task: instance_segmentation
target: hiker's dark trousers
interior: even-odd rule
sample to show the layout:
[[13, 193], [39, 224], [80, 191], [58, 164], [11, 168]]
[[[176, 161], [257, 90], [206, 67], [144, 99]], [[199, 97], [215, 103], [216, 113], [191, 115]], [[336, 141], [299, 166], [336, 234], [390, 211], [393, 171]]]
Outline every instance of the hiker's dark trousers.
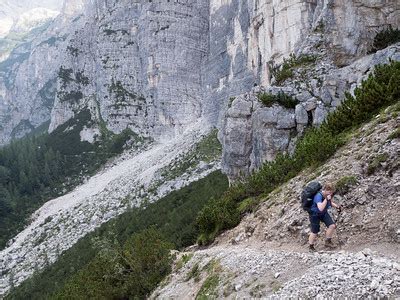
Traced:
[[326, 225], [327, 229], [330, 225], [335, 224], [335, 223], [329, 213], [327, 212], [323, 214], [317, 214], [313, 212], [309, 215], [311, 226], [311, 232], [315, 234], [319, 233], [320, 229], [320, 222], [322, 222]]

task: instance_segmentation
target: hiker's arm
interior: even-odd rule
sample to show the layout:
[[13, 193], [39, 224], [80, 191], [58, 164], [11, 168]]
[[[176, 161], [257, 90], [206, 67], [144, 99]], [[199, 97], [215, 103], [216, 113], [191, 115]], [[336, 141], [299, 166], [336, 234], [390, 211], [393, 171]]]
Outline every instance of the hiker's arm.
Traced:
[[329, 200], [325, 199], [321, 202], [317, 203], [317, 205], [318, 209], [322, 212], [326, 207], [328, 203], [328, 201]]
[[341, 206], [337, 204], [332, 201], [331, 202], [332, 207], [336, 208], [337, 209], [341, 208], [339, 207]]
[[340, 210], [343, 208], [341, 206], [331, 201], [332, 208], [333, 207], [337, 209]]

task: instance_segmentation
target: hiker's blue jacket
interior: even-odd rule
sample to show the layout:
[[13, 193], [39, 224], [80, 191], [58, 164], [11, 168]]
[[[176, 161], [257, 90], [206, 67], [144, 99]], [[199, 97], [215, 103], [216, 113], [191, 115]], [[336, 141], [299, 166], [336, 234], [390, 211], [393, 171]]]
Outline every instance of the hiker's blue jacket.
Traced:
[[328, 201], [328, 203], [323, 211], [320, 211], [318, 208], [317, 203], [322, 203], [324, 199], [322, 194], [323, 193], [319, 192], [314, 196], [313, 201], [313, 203], [311, 207], [311, 210], [313, 214], [315, 214], [322, 215], [326, 213], [329, 207], [330, 208], [331, 206], [331, 201]]

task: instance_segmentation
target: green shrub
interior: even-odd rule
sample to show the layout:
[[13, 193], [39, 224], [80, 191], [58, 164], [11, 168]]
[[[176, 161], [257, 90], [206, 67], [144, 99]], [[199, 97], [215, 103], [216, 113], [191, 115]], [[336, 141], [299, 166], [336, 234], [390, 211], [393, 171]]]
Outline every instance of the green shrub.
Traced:
[[[295, 151], [293, 155], [279, 154], [274, 161], [265, 163], [259, 170], [240, 183], [233, 186], [225, 193], [223, 197], [208, 205], [200, 212], [197, 220], [200, 231], [199, 244], [206, 244], [211, 243], [216, 235], [223, 230], [231, 228], [240, 222], [240, 210], [247, 206], [247, 203], [239, 204], [245, 199], [251, 197], [266, 196], [279, 186], [295, 176], [306, 167], [316, 167], [322, 164], [334, 154], [338, 148], [345, 143], [347, 132], [369, 120], [383, 108], [396, 103], [400, 100], [400, 62], [393, 61], [386, 65], [377, 66], [372, 74], [355, 91], [355, 97], [348, 94], [337, 110], [329, 114], [324, 122], [320, 127], [307, 130], [303, 137], [297, 142]], [[382, 161], [382, 157], [376, 162], [371, 162], [370, 172], [374, 172]]]
[[395, 103], [400, 100], [400, 85], [397, 83], [400, 82], [400, 62], [396, 61], [389, 64], [376, 66], [374, 72], [370, 74], [368, 78], [362, 82], [361, 86], [355, 89], [355, 97], [347, 93], [345, 99], [339, 107], [332, 113], [328, 115], [322, 127], [336, 135], [355, 126], [357, 126], [366, 121], [379, 112], [381, 108], [389, 105]]
[[399, 139], [400, 137], [400, 128], [396, 128], [388, 137], [388, 140]]
[[236, 203], [231, 199], [227, 197], [222, 197], [222, 198], [212, 201], [201, 210], [197, 218], [197, 222], [200, 233], [204, 233], [198, 240], [199, 244], [203, 245], [207, 244], [214, 239], [217, 233], [223, 230], [236, 226], [240, 221], [240, 214], [236, 207]]
[[274, 104], [278, 104], [286, 108], [290, 109], [294, 109], [299, 102], [297, 99], [292, 97], [288, 95], [283, 92], [280, 92], [276, 95], [266, 93], [262, 93], [258, 95], [259, 100], [265, 105], [265, 106], [270, 107]]
[[371, 175], [375, 173], [375, 172], [381, 165], [381, 164], [387, 160], [389, 156], [388, 153], [383, 153], [381, 154], [380, 154], [370, 160], [367, 170], [367, 175]]
[[291, 54], [288, 59], [284, 59], [283, 63], [279, 66], [275, 66], [271, 65], [270, 67], [270, 71], [276, 81], [276, 85], [281, 85], [284, 81], [294, 76], [294, 69], [302, 66], [306, 66], [312, 64], [316, 62], [317, 57], [313, 55], [307, 55], [303, 54], [297, 57], [293, 54]]
[[239, 203], [238, 210], [241, 215], [245, 215], [243, 214], [254, 212], [258, 206], [259, 202], [260, 202], [257, 198], [251, 197], [246, 199]]
[[390, 25], [389, 27], [384, 29], [381, 31], [375, 36], [373, 44], [369, 52], [370, 53], [374, 53], [391, 45], [395, 43], [400, 42], [400, 31], [399, 29], [395, 29]]
[[354, 176], [345, 176], [338, 180], [336, 184], [336, 193], [340, 195], [344, 195], [349, 192], [351, 188], [357, 184], [358, 182], [357, 178]]
[[171, 244], [167, 242], [157, 230], [150, 228], [134, 235], [121, 247], [115, 246], [105, 249], [97, 255], [95, 259], [68, 282], [62, 291], [55, 296], [54, 299], [85, 299], [89, 298], [98, 299], [116, 299], [143, 298], [147, 296], [170, 271], [172, 260], [170, 254]]

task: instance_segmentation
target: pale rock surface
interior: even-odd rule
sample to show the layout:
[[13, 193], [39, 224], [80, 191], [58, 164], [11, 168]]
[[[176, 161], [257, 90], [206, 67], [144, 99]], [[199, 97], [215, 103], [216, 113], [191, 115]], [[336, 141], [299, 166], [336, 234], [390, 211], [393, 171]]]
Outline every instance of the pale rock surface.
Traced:
[[[350, 65], [339, 69], [332, 66], [328, 69], [318, 65], [307, 71], [307, 77], [303, 73], [298, 77], [286, 82], [284, 86], [278, 87], [273, 86], [266, 88], [256, 87], [250, 92], [236, 97], [227, 110], [220, 135], [224, 150], [222, 164], [224, 172], [228, 175], [232, 182], [240, 177], [249, 175], [253, 171], [259, 168], [264, 162], [273, 160], [278, 153], [291, 153], [294, 149], [294, 145], [298, 137], [308, 125], [318, 126], [323, 122], [328, 113], [340, 104], [346, 91], [353, 92], [355, 87], [360, 85], [362, 80], [367, 77], [375, 65], [387, 63], [391, 60], [400, 60], [400, 43], [359, 59]], [[300, 101], [294, 109], [286, 109], [276, 104], [269, 108], [263, 106], [258, 97], [259, 93], [266, 93], [277, 94], [282, 91]], [[317, 75], [322, 82], [317, 87], [313, 88], [308, 84], [301, 86], [302, 82], [309, 83]]]
[[[150, 3], [139, 1], [111, 1], [97, 0], [91, 1], [75, 0], [65, 2], [61, 15], [52, 27], [59, 29], [63, 26], [69, 29], [57, 36], [65, 40], [51, 49], [33, 47], [24, 52], [24, 64], [9, 62], [14, 66], [6, 78], [22, 77], [30, 83], [39, 73], [46, 74], [32, 84], [13, 80], [11, 85], [2, 86], [3, 101], [1, 143], [7, 143], [11, 137], [23, 135], [51, 118], [50, 132], [73, 116], [95, 95], [102, 116], [110, 130], [117, 133], [128, 127], [140, 134], [160, 139], [172, 137], [202, 115], [212, 123], [223, 127], [225, 113], [231, 97], [250, 92], [254, 85], [270, 86], [271, 82], [270, 65], [279, 63], [291, 53], [300, 54], [318, 54], [329, 59], [321, 63], [321, 73], [327, 74], [334, 67], [347, 65], [365, 54], [376, 33], [389, 24], [399, 27], [399, 2], [390, 3], [334, 0], [324, 1], [262, 1], [226, 0], [154, 1]], [[49, 80], [55, 80], [60, 67], [72, 70], [72, 81], [63, 85], [59, 79], [50, 98], [56, 102], [44, 101], [41, 90]], [[330, 107], [338, 104], [337, 99], [332, 99], [328, 90], [324, 89], [317, 96], [326, 106], [318, 108], [315, 125], [319, 124]], [[83, 93], [68, 103], [64, 103], [64, 96], [79, 91]], [[78, 83], [75, 77], [78, 73], [88, 80], [87, 84]], [[315, 79], [309, 81], [313, 91], [321, 82]], [[31, 56], [35, 53], [49, 53], [45, 59]], [[34, 75], [25, 68], [33, 68], [37, 70]], [[83, 9], [84, 16], [78, 18]], [[46, 60], [46, 66], [39, 64]]]
[[0, 144], [7, 144], [11, 138], [20, 138], [35, 128], [50, 120], [50, 115], [57, 91], [57, 78], [59, 70], [59, 65], [63, 58], [67, 46], [66, 44], [67, 38], [71, 32], [82, 26], [78, 19], [74, 19], [79, 8], [71, 0], [68, 5], [64, 7], [68, 12], [74, 12], [71, 15], [63, 11], [54, 21], [47, 25], [46, 29], [41, 31], [32, 39], [22, 43], [13, 50], [9, 56], [0, 66]]

